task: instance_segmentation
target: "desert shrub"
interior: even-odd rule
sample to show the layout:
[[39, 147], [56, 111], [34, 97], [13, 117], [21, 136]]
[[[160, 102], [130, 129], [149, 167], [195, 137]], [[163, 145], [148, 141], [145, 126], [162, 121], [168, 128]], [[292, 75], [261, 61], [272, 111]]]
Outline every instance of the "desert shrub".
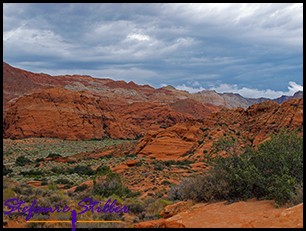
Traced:
[[109, 166], [103, 165], [101, 165], [96, 169], [95, 174], [101, 175], [105, 175], [112, 172]]
[[44, 175], [44, 172], [41, 170], [31, 170], [27, 171], [21, 171], [19, 174], [24, 176], [35, 177]]
[[52, 195], [50, 198], [51, 205], [52, 203], [53, 205], [57, 203], [57, 202], [61, 202], [62, 201], [62, 197], [60, 195], [56, 194], [57, 195]]
[[137, 154], [132, 154], [134, 153], [130, 154], [127, 154], [126, 157], [128, 158], [132, 158], [137, 157]]
[[57, 157], [61, 157], [63, 156], [57, 153], [49, 153], [47, 157], [45, 158], [53, 158]]
[[188, 166], [193, 163], [195, 162], [190, 160], [185, 159], [185, 160], [180, 161], [176, 161], [176, 165], [184, 165]]
[[138, 203], [136, 204], [137, 203], [134, 203], [130, 204], [125, 205], [128, 207], [130, 212], [136, 215], [139, 214], [141, 214], [145, 209], [145, 205], [143, 204]]
[[167, 160], [169, 161], [164, 161], [163, 164], [167, 166], [170, 166], [175, 164], [177, 162], [173, 160]]
[[[91, 229], [96, 230], [94, 229], [105, 228], [124, 228], [124, 223], [122, 222], [108, 222], [104, 223], [79, 223], [77, 224], [77, 228], [83, 229], [81, 228]], [[108, 213], [95, 213], [92, 215], [92, 219], [95, 220], [115, 220], [119, 221], [124, 219], [123, 216], [123, 214], [119, 213], [120, 214], [114, 213], [110, 213], [106, 212]], [[85, 219], [79, 218], [83, 220]], [[82, 216], [81, 214], [80, 216]]]
[[151, 163], [154, 165], [154, 169], [157, 170], [163, 170], [165, 167], [166, 166], [168, 167], [172, 165], [187, 166], [188, 166], [192, 163], [194, 162], [186, 159], [181, 161], [180, 160], [176, 161], [175, 160], [161, 161], [155, 161]]
[[174, 200], [178, 199], [183, 200], [191, 199], [197, 201], [224, 200], [222, 199], [235, 200], [246, 199], [254, 197], [261, 199], [274, 199], [277, 205], [281, 205], [295, 198], [301, 198], [301, 193], [300, 186], [303, 182], [303, 138], [296, 135], [295, 133], [282, 131], [280, 134], [272, 136], [272, 138], [259, 146], [257, 151], [249, 148], [244, 151], [246, 152], [238, 156], [237, 145], [233, 139], [229, 138], [223, 138], [214, 145], [214, 151], [226, 150], [228, 157], [224, 158], [217, 156], [212, 163], [213, 167], [204, 175], [194, 177], [183, 180], [177, 187], [172, 187], [169, 192], [169, 197]]
[[39, 188], [38, 187], [35, 191], [35, 196], [41, 196], [43, 194], [43, 190]]
[[48, 185], [48, 190], [54, 191], [58, 189], [56, 184], [52, 183], [51, 183], [49, 184]]
[[161, 184], [166, 185], [171, 185], [171, 183], [169, 181], [165, 180], [164, 181], [163, 180]]
[[59, 174], [63, 174], [69, 171], [67, 171], [67, 170], [62, 167], [55, 167], [51, 168], [51, 171], [54, 173]]
[[295, 187], [303, 182], [303, 137], [299, 137], [296, 133], [282, 130], [279, 135], [273, 135], [270, 140], [267, 141], [258, 147], [258, 151], [254, 153], [256, 154], [251, 156], [250, 160], [255, 166], [261, 174], [258, 181], [263, 192], [264, 196], [260, 195], [256, 195], [254, 196], [270, 199], [275, 199], [277, 204], [282, 204], [290, 200], [292, 194], [295, 190]]
[[109, 159], [113, 157], [113, 155], [111, 154], [106, 154], [108, 155], [101, 156], [100, 159]]
[[34, 161], [38, 163], [44, 161], [44, 158], [38, 158]]
[[75, 192], [81, 192], [87, 189], [89, 187], [85, 184], [79, 186], [77, 186], [75, 190]]
[[19, 158], [18, 156], [15, 162], [16, 166], [26, 166], [24, 165], [28, 164], [33, 162], [27, 158], [23, 156], [19, 156]]
[[226, 199], [225, 194], [226, 194], [227, 182], [224, 180], [222, 180], [222, 176], [220, 176], [209, 174], [204, 175], [199, 175], [189, 178], [183, 179], [181, 183], [177, 186], [172, 186], [168, 195], [171, 200], [188, 200], [190, 199], [197, 202], [203, 201], [205, 202], [213, 200], [221, 200]]
[[14, 171], [4, 165], [3, 166], [3, 175], [5, 176], [11, 173], [12, 172]]
[[55, 182], [58, 184], [69, 184], [73, 183], [68, 180], [69, 179], [59, 178], [61, 179], [57, 179]]
[[108, 197], [114, 194], [115, 194], [121, 197], [129, 197], [133, 196], [133, 194], [131, 190], [124, 186], [121, 179], [119, 174], [111, 172], [106, 175], [105, 179], [97, 181], [94, 181], [94, 185], [92, 191], [93, 195], [99, 195], [103, 197]]
[[48, 185], [48, 180], [46, 179], [42, 179], [41, 182], [42, 187], [44, 185]]
[[186, 159], [181, 161], [179, 159], [178, 161], [172, 160], [164, 161], [164, 164], [167, 166], [173, 165], [177, 165], [184, 166], [184, 165], [188, 166], [192, 163], [194, 162]]
[[9, 188], [5, 188], [4, 190], [3, 188], [3, 196], [4, 200], [11, 199], [9, 198], [14, 198], [16, 195], [15, 191], [13, 189]]
[[232, 155], [236, 155], [239, 151], [239, 146], [236, 141], [233, 137], [225, 136], [227, 137], [222, 137], [217, 140], [217, 141], [213, 143], [212, 149], [212, 153], [218, 154], [220, 151], [224, 151], [228, 154]]
[[303, 183], [302, 183], [295, 185], [295, 189], [294, 192], [291, 192], [290, 199], [290, 201], [292, 205], [296, 205], [302, 203], [303, 203]]
[[76, 173], [80, 175], [94, 175], [95, 172], [90, 168], [92, 167], [87, 166], [77, 165], [77, 166], [73, 168], [68, 170], [69, 173], [71, 174]]
[[156, 200], [155, 200], [150, 203], [145, 203], [147, 204], [145, 210], [145, 219], [148, 220], [161, 218], [160, 213], [164, 208], [166, 206], [172, 203], [172, 202], [162, 199], [158, 199]]
[[129, 198], [125, 199], [122, 203], [128, 207], [129, 214], [130, 213], [132, 213], [138, 215], [142, 213], [145, 209], [147, 205], [145, 202], [145, 199], [141, 199], [134, 197], [136, 198]]
[[163, 162], [159, 161], [153, 161], [152, 163], [154, 167], [154, 170], [161, 171], [163, 170], [165, 166]]

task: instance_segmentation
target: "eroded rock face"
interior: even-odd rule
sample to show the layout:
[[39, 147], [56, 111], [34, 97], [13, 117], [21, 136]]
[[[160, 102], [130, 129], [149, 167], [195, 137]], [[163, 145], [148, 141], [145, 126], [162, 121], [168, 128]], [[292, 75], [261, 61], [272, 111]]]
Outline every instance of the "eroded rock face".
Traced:
[[197, 140], [201, 138], [202, 131], [199, 130], [200, 124], [192, 122], [187, 122], [185, 123], [179, 123], [167, 129], [161, 129], [156, 132], [152, 132], [147, 134], [144, 138], [139, 141], [135, 150], [135, 153], [152, 157], [162, 160], [178, 159], [181, 155], [187, 152], [192, 149], [195, 144], [196, 144]]
[[190, 208], [193, 204], [191, 201], [182, 201], [171, 205], [167, 205], [164, 209], [160, 214], [162, 217], [167, 218], [171, 217], [181, 212], [185, 211]]
[[9, 105], [5, 113], [4, 126], [4, 138], [11, 138], [40, 137], [54, 137], [64, 139], [78, 140], [101, 139], [104, 137], [128, 139], [133, 139], [146, 133], [147, 130], [153, 129], [158, 129], [162, 126], [168, 127], [177, 123], [193, 119], [190, 115], [186, 115], [173, 111], [169, 106], [156, 103], [135, 103], [129, 104], [123, 101], [117, 100], [106, 100], [97, 95], [92, 94], [88, 92], [76, 92], [61, 88], [49, 88], [19, 98], [16, 102]]
[[223, 137], [229, 136], [235, 138], [238, 143], [238, 146], [243, 147], [247, 145], [256, 146], [268, 139], [271, 134], [276, 134], [280, 132], [282, 128], [290, 130], [297, 130], [302, 136], [303, 126], [303, 99], [292, 99], [280, 105], [273, 101], [268, 101], [254, 105], [245, 110], [243, 108], [233, 109], [223, 109], [219, 112], [210, 114], [203, 122], [197, 121], [190, 121], [182, 123], [178, 123], [169, 128], [161, 129], [147, 135], [139, 141], [134, 152], [142, 155], [151, 156], [163, 160], [184, 158], [199, 159], [203, 158], [203, 153], [210, 151], [214, 142]]
[[60, 88], [53, 88], [19, 98], [7, 111], [4, 122], [5, 137], [10, 138], [41, 137], [54, 137], [64, 139], [100, 139], [107, 136], [114, 138], [133, 138], [136, 134], [136, 129], [125, 121], [117, 119], [111, 112], [107, 104], [96, 97], [87, 93], [74, 92]]

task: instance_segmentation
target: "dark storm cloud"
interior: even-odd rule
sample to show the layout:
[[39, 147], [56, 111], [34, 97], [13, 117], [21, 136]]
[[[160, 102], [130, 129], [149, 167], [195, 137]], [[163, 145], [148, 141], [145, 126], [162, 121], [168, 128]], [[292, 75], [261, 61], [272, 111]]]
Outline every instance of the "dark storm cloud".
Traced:
[[[243, 88], [254, 89], [254, 97], [266, 96], [271, 97], [277, 94], [285, 93], [290, 81], [297, 83], [294, 89], [301, 89], [302, 81], [302, 31], [303, 21], [302, 4], [136, 4], [67, 4], [63, 3], [41, 4], [9, 4], [4, 4], [4, 61], [24, 69], [52, 74], [86, 74], [98, 77], [104, 77], [134, 81], [141, 84], [150, 84], [158, 88], [163, 84], [169, 84], [192, 91], [209, 88], [239, 92]], [[267, 93], [266, 89], [272, 89], [272, 93]]]

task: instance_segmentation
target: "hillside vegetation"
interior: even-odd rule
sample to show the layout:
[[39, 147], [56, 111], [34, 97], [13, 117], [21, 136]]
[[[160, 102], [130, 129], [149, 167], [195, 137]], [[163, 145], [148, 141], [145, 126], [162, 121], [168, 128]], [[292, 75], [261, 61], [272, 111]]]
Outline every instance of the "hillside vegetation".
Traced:
[[170, 198], [175, 199], [184, 200], [191, 199], [198, 202], [203, 201], [223, 200], [225, 199], [231, 201], [251, 198], [255, 197], [258, 199], [271, 199], [275, 200], [277, 206], [289, 203], [294, 205], [303, 202], [303, 137], [297, 136], [294, 132], [290, 132], [283, 130], [280, 134], [271, 136], [271, 139], [259, 145], [258, 149], [246, 148], [242, 155], [238, 155], [235, 146], [235, 141], [231, 138], [222, 138], [215, 145], [216, 150], [221, 148], [228, 150], [230, 155], [225, 158], [218, 156], [211, 159], [211, 169], [204, 174], [184, 179], [177, 187], [172, 187], [169, 193]]

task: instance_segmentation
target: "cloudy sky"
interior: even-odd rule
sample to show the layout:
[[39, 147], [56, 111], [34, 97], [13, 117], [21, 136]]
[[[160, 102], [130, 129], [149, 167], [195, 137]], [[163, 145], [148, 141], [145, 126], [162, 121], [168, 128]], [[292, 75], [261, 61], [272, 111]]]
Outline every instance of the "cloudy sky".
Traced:
[[133, 81], [139, 84], [148, 84], [157, 88], [168, 84], [177, 88], [194, 92], [206, 89], [214, 89], [219, 92], [235, 92], [247, 97], [265, 97], [276, 98], [283, 94], [291, 95], [298, 90], [302, 90], [303, 52], [303, 4], [285, 4], [281, 3], [263, 4], [212, 4], [204, 3], [182, 4], [154, 4], [150, 3], [138, 4], [108, 4], [104, 3], [92, 4], [37, 3], [33, 4], [5, 3], [3, 10], [3, 33], [4, 61], [16, 67], [35, 72], [44, 72], [52, 75], [69, 74], [84, 74], [102, 78], [111, 78], [117, 80]]

